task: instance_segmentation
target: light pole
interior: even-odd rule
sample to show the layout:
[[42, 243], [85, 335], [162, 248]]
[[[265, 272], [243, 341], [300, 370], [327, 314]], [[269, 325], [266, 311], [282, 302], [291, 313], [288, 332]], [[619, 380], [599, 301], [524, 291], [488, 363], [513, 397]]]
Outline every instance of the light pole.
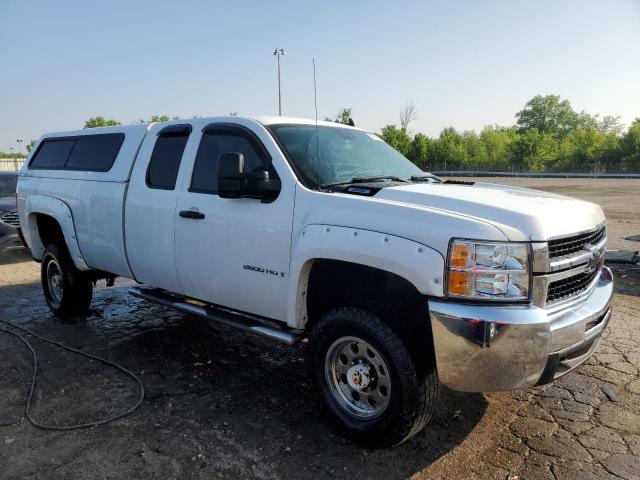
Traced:
[[[19, 153], [20, 157], [22, 157], [21, 148], [21, 143], [24, 141], [21, 139], [17, 139], [19, 140], [16, 140], [18, 145]], [[17, 172], [18, 169], [18, 163], [16, 158], [14, 162], [15, 164], [15, 168]]]
[[279, 112], [279, 116], [283, 115], [282, 114], [281, 105], [281, 86], [280, 63], [280, 56], [286, 54], [285, 51], [281, 48], [276, 48], [274, 51], [273, 55], [278, 57], [277, 58], [278, 80], [278, 96]]

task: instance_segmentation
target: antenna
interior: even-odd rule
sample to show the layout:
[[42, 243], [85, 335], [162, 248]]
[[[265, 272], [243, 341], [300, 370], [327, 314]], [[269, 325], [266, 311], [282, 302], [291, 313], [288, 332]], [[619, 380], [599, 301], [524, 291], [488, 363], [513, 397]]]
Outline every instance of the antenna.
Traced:
[[316, 71], [315, 58], [312, 59], [313, 65], [314, 93], [315, 120], [316, 136], [316, 148], [317, 166], [317, 170], [318, 192], [321, 188], [320, 177], [320, 168], [319, 145], [319, 139], [318, 120], [317, 97], [316, 75]]

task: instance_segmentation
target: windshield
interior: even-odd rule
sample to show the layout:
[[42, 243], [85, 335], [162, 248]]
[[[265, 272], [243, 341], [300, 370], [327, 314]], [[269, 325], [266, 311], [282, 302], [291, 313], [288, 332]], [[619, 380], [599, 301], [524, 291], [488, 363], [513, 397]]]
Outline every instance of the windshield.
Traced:
[[325, 186], [336, 183], [349, 182], [355, 178], [376, 177], [396, 177], [407, 180], [414, 176], [426, 175], [423, 171], [375, 135], [358, 130], [338, 127], [307, 125], [272, 125], [271, 130], [280, 142], [307, 187], [317, 189], [318, 185]]

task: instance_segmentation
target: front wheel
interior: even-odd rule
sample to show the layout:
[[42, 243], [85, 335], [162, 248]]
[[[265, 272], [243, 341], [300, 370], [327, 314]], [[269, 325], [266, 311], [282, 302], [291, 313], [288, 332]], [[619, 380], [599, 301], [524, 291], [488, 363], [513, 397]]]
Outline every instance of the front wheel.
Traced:
[[69, 319], [84, 313], [88, 312], [92, 298], [93, 286], [89, 278], [81, 271], [76, 268], [66, 249], [55, 244], [51, 244], [46, 247], [41, 264], [41, 281], [45, 299], [51, 311], [58, 317], [62, 319]]
[[352, 308], [339, 308], [329, 312], [320, 319], [310, 334], [307, 355], [307, 365], [321, 404], [341, 433], [357, 442], [376, 447], [389, 447], [399, 444], [421, 430], [432, 416], [436, 403], [439, 389], [435, 367], [418, 367], [401, 340], [393, 330], [377, 316], [363, 310]]

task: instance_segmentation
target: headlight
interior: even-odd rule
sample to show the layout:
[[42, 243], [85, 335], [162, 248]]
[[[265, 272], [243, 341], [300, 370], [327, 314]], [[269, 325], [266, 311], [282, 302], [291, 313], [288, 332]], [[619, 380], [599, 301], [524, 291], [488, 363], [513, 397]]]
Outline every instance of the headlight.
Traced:
[[525, 300], [529, 298], [530, 271], [529, 266], [529, 244], [481, 242], [462, 240], [455, 240], [451, 243], [447, 267], [448, 295], [454, 297], [497, 300]]

